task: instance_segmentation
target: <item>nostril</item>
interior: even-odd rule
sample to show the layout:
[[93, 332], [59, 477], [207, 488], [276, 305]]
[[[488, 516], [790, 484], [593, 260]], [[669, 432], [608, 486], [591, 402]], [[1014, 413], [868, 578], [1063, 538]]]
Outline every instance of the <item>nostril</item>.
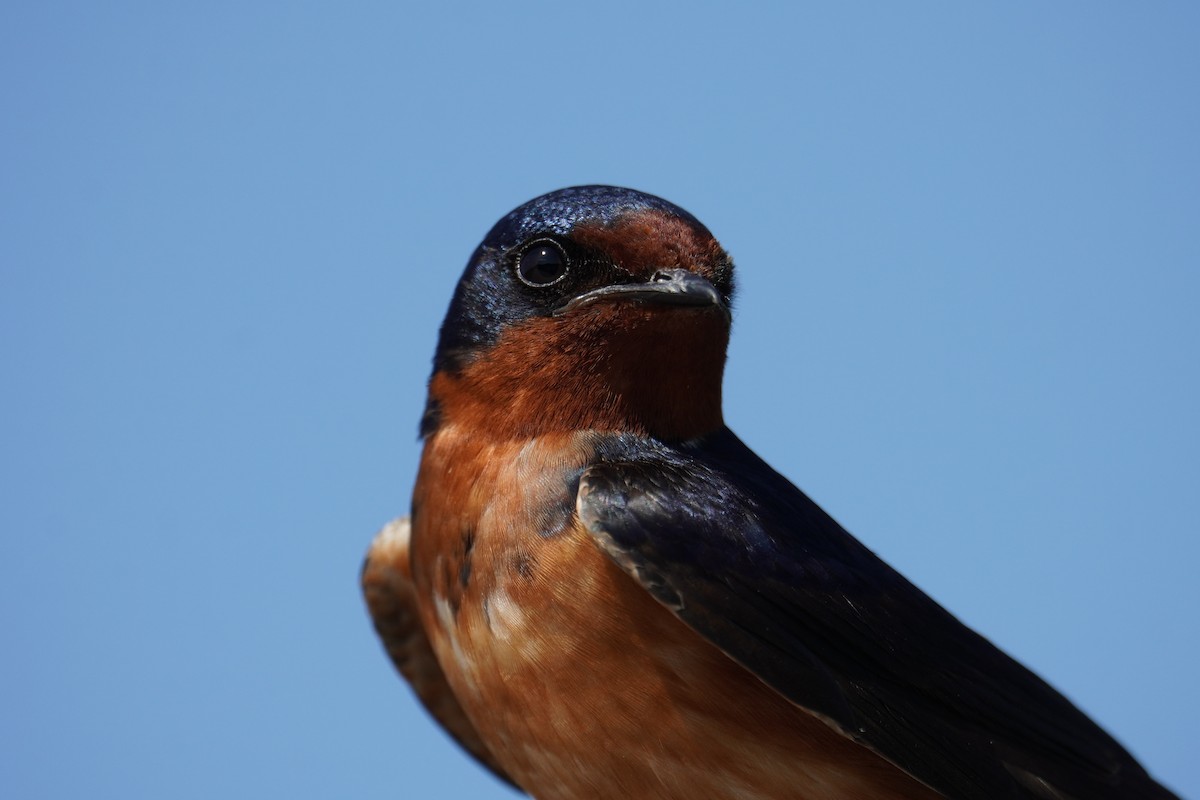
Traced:
[[678, 269], [659, 269], [651, 276], [651, 282], [669, 282], [677, 279], [678, 273], [682, 271]]

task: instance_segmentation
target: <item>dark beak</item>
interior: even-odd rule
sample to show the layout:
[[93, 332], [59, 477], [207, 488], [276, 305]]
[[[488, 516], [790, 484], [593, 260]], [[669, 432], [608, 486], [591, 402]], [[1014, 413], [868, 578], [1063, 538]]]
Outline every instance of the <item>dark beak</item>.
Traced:
[[598, 302], [631, 302], [664, 305], [719, 308], [728, 316], [728, 307], [712, 283], [696, 273], [681, 268], [657, 270], [648, 282], [642, 283], [609, 285], [577, 296], [552, 312], [558, 316]]

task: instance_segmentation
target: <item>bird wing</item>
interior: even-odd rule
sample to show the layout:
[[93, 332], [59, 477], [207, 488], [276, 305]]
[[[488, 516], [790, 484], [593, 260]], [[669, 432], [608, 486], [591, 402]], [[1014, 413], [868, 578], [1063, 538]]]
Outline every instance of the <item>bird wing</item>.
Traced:
[[845, 735], [870, 748], [931, 787], [953, 798], [1171, 798], [1122, 747], [1050, 686], [960, 622], [867, 549], [798, 489], [769, 467], [728, 430], [676, 447], [626, 435], [610, 437], [580, 480], [576, 511], [602, 550], [693, 629], [793, 703], [817, 714]]
[[407, 680], [426, 709], [459, 744], [503, 781], [518, 788], [498, 764], [456, 699], [435, 656], [419, 618], [416, 592], [412, 580], [409, 562], [410, 523], [407, 517], [392, 520], [377, 534], [370, 547], [362, 569], [361, 586], [375, 628], [396, 668]]

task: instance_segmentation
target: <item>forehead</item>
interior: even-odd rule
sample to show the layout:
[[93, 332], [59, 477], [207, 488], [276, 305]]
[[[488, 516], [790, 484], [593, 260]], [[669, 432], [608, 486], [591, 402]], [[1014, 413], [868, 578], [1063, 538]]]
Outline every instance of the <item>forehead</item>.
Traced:
[[609, 224], [583, 222], [576, 227], [572, 235], [574, 241], [602, 252], [618, 266], [632, 274], [646, 276], [658, 269], [683, 268], [697, 272], [712, 281], [721, 281], [719, 273], [728, 260], [719, 244], [706, 229], [676, 215], [653, 209], [625, 213]]
[[536, 235], [554, 234], [565, 235], [572, 233], [579, 226], [605, 226], [633, 212], [652, 211], [657, 216], [678, 218], [691, 226], [704, 228], [691, 214], [669, 202], [658, 197], [633, 190], [608, 186], [581, 186], [557, 191], [536, 198], [512, 211], [497, 223], [484, 240], [484, 246], [505, 249]]

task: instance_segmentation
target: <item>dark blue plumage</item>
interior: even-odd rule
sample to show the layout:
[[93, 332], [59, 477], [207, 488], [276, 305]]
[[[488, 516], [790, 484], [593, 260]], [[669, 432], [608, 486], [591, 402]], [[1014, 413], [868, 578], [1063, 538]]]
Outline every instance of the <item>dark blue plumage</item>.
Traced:
[[482, 247], [501, 250], [506, 249], [532, 236], [550, 234], [567, 235], [578, 223], [605, 224], [626, 213], [647, 210], [656, 210], [687, 221], [698, 227], [704, 227], [697, 219], [685, 210], [659, 197], [631, 189], [604, 185], [588, 185], [567, 188], [540, 196], [516, 208], [496, 223], [483, 240]]

